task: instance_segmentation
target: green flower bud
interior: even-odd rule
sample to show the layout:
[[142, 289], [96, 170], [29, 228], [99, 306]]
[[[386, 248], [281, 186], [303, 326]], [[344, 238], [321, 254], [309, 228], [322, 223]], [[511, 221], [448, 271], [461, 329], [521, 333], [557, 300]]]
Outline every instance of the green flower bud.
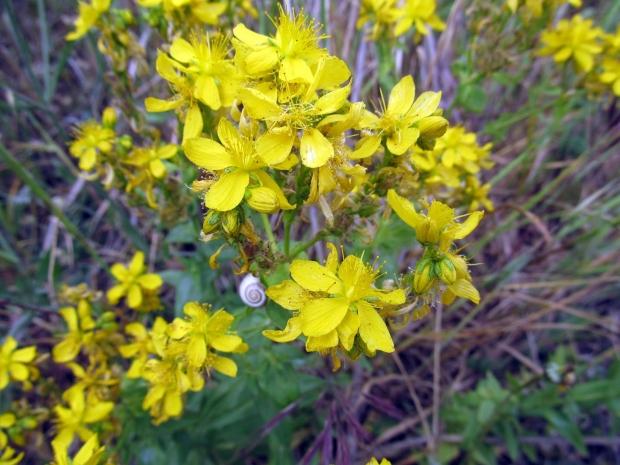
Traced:
[[128, 150], [130, 150], [133, 146], [133, 141], [130, 135], [125, 134], [119, 138], [119, 142], [122, 148]]
[[420, 131], [420, 137], [426, 139], [435, 139], [442, 136], [446, 131], [448, 127], [448, 121], [441, 116], [430, 116], [425, 118], [420, 121], [418, 127]]
[[239, 229], [240, 225], [239, 215], [236, 210], [231, 210], [233, 211], [224, 212], [222, 218], [222, 226], [225, 232], [229, 235], [236, 235]]
[[416, 266], [413, 282], [413, 287], [414, 291], [418, 294], [423, 294], [427, 292], [432, 286], [434, 282], [435, 278], [433, 262], [429, 259], [421, 259]]
[[203, 221], [202, 230], [204, 234], [209, 234], [213, 232], [218, 226], [220, 222], [220, 213], [214, 210], [209, 210]]
[[106, 127], [112, 129], [115, 127], [117, 121], [117, 117], [116, 110], [112, 107], [106, 107], [103, 112], [102, 115], [102, 124]]
[[454, 283], [457, 278], [457, 274], [455, 266], [449, 258], [445, 257], [440, 261], [435, 264], [435, 272], [438, 277], [445, 283], [449, 285]]

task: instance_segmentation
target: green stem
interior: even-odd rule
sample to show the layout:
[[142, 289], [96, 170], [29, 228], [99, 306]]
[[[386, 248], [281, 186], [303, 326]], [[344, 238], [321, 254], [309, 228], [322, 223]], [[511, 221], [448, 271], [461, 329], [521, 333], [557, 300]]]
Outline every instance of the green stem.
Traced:
[[292, 223], [292, 217], [285, 213], [284, 218], [284, 253], [287, 257], [288, 256], [290, 252], [290, 238]]
[[6, 164], [31, 190], [50, 210], [53, 215], [63, 224], [67, 231], [75, 237], [84, 247], [87, 251], [104, 269], [107, 265], [94, 248], [89, 243], [87, 239], [55, 203], [37, 181], [11, 153], [0, 143], [0, 157]]
[[267, 235], [268, 241], [271, 248], [273, 252], [277, 252], [277, 244], [269, 218], [267, 214], [263, 213], [260, 214], [263, 227]]
[[325, 237], [328, 234], [322, 231], [318, 233], [311, 239], [301, 244], [295, 248], [293, 250], [289, 257], [289, 259], [295, 258], [297, 256], [301, 253], [306, 250]]

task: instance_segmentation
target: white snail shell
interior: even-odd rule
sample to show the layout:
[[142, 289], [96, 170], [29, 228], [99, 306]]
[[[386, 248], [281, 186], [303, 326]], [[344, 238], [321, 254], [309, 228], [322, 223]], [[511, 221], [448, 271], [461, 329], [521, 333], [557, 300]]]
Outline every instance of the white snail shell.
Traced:
[[238, 288], [238, 293], [242, 301], [248, 306], [256, 308], [264, 305], [266, 300], [265, 287], [258, 278], [251, 274], [246, 274], [242, 280]]

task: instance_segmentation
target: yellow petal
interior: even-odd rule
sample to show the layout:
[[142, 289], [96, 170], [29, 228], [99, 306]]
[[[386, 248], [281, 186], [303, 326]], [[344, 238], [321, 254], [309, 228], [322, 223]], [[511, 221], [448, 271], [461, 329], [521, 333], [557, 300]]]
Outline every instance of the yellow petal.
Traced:
[[19, 363], [10, 363], [9, 368], [10, 373], [12, 378], [18, 381], [24, 381], [28, 379], [29, 372], [27, 366], [23, 364]]
[[212, 365], [215, 370], [227, 376], [232, 377], [236, 377], [237, 373], [237, 367], [236, 363], [232, 360], [228, 358], [219, 356], [214, 356]]
[[245, 189], [249, 183], [249, 175], [246, 171], [240, 170], [236, 170], [222, 175], [210, 188], [205, 197], [205, 205], [209, 208], [219, 211], [229, 211], [238, 206], [241, 202], [245, 193]]
[[282, 113], [280, 106], [273, 100], [266, 95], [255, 89], [249, 88], [244, 88], [239, 91], [239, 96], [244, 106], [244, 111], [251, 117], [257, 119], [267, 119], [277, 117]]
[[164, 403], [163, 407], [164, 411], [167, 416], [174, 417], [178, 416], [182, 413], [183, 407], [183, 403], [181, 393], [177, 391], [170, 391], [166, 393], [164, 399]]
[[54, 361], [58, 363], [64, 363], [68, 362], [72, 360], [76, 357], [80, 350], [81, 344], [79, 340], [74, 337], [69, 336], [64, 339], [54, 346], [52, 353]]
[[107, 291], [107, 298], [110, 304], [115, 305], [119, 302], [122, 297], [126, 294], [126, 285], [116, 285]]
[[269, 38], [266, 36], [255, 32], [249, 29], [243, 24], [239, 24], [233, 29], [233, 33], [235, 37], [245, 44], [253, 47], [269, 43]]
[[210, 339], [210, 345], [215, 349], [222, 352], [232, 352], [236, 351], [239, 346], [243, 344], [243, 340], [239, 336], [228, 334], [223, 335], [215, 336]]
[[387, 147], [389, 151], [395, 155], [401, 155], [407, 151], [411, 146], [415, 144], [419, 137], [420, 133], [419, 128], [404, 128], [396, 131], [387, 138]]
[[261, 213], [274, 213], [279, 207], [278, 197], [274, 191], [266, 187], [249, 188], [249, 197], [246, 199], [249, 206], [253, 209]]
[[453, 230], [452, 235], [455, 239], [461, 239], [467, 236], [477, 227], [484, 215], [484, 211], [477, 211], [470, 214], [466, 220], [462, 223], [458, 224], [458, 226]]
[[152, 160], [149, 164], [149, 169], [155, 178], [161, 179], [166, 173], [166, 168], [162, 161], [158, 159], [154, 160]]
[[305, 131], [301, 139], [300, 148], [300, 152], [302, 163], [306, 166], [312, 168], [317, 168], [324, 165], [328, 160], [334, 156], [334, 149], [332, 145], [319, 130], [312, 128]]
[[378, 350], [389, 353], [394, 351], [394, 344], [388, 329], [384, 321], [375, 309], [371, 305], [364, 301], [358, 301], [356, 304], [360, 321], [360, 325], [359, 332], [367, 347], [372, 352]]
[[306, 350], [309, 352], [320, 351], [324, 351], [333, 348], [337, 346], [339, 341], [337, 330], [333, 330], [328, 333], [322, 336], [312, 337], [308, 337], [306, 343]]
[[350, 85], [347, 85], [324, 95], [315, 102], [315, 109], [320, 115], [324, 115], [335, 112], [341, 109], [345, 103], [350, 92]]
[[217, 111], [221, 106], [221, 102], [218, 88], [213, 77], [206, 75], [202, 75], [194, 82], [194, 97], [196, 98], [212, 109]]
[[433, 92], [429, 91], [421, 94], [413, 104], [407, 115], [415, 120], [424, 118], [430, 115], [437, 110], [441, 99], [441, 92]]
[[256, 142], [256, 149], [258, 154], [267, 165], [276, 165], [285, 161], [291, 152], [295, 137], [291, 132], [276, 133], [272, 132], [267, 132], [260, 137]]
[[378, 136], [365, 136], [356, 144], [355, 148], [348, 156], [350, 159], [355, 160], [366, 158], [373, 156], [377, 151], [381, 143], [381, 138]]
[[402, 78], [394, 87], [390, 93], [386, 113], [393, 116], [404, 116], [411, 107], [414, 102], [415, 94], [415, 84], [412, 77], [409, 75]]
[[326, 259], [325, 266], [327, 269], [333, 273], [337, 273], [339, 262], [339, 256], [338, 251], [335, 245], [331, 243], [327, 243], [326, 245], [329, 250], [329, 253]]
[[231, 156], [222, 145], [211, 139], [198, 137], [187, 141], [184, 145], [185, 154], [190, 161], [199, 167], [210, 170], [221, 170], [233, 166], [233, 161]]
[[201, 112], [199, 107], [197, 104], [193, 104], [193, 105], [189, 107], [185, 120], [185, 125], [183, 131], [183, 143], [188, 140], [198, 137], [202, 133], [203, 125], [203, 121]]
[[307, 300], [311, 298], [311, 294], [298, 284], [291, 280], [285, 280], [280, 283], [269, 287], [266, 291], [266, 295], [272, 300], [284, 308], [290, 310], [296, 310], [301, 308]]
[[346, 316], [337, 328], [338, 335], [340, 340], [340, 342], [345, 350], [351, 350], [353, 346], [356, 335], [360, 327], [360, 320], [359, 315], [352, 312], [347, 312]]
[[141, 288], [137, 284], [133, 284], [129, 289], [127, 297], [127, 304], [129, 308], [136, 309], [141, 305], [143, 300], [143, 296]]
[[250, 76], [259, 76], [269, 72], [278, 64], [279, 58], [277, 52], [274, 48], [268, 46], [257, 49], [248, 54], [245, 58], [245, 69]]
[[291, 317], [287, 322], [286, 327], [282, 330], [265, 330], [261, 333], [269, 339], [275, 342], [282, 343], [290, 342], [296, 339], [300, 336], [301, 332], [301, 317]]
[[189, 63], [196, 59], [196, 53], [193, 46], [188, 42], [184, 39], [180, 38], [175, 38], [170, 47], [170, 55], [176, 60], [183, 63]]
[[308, 301], [300, 311], [300, 316], [302, 320], [302, 324], [301, 328], [304, 335], [309, 336], [323, 336], [335, 329], [343, 320], [348, 310], [349, 304], [346, 298], [340, 297], [336, 298], [321, 298]]
[[284, 82], [309, 84], [313, 82], [314, 77], [312, 72], [306, 61], [300, 58], [290, 58], [286, 57], [282, 60], [279, 72], [279, 78]]
[[156, 290], [162, 286], [163, 282], [161, 277], [156, 274], [152, 273], [143, 275], [138, 278], [138, 283], [144, 288], [148, 290], [152, 291]]
[[334, 273], [325, 267], [314, 261], [309, 260], [295, 259], [290, 266], [290, 273], [292, 277], [300, 286], [309, 291], [336, 293], [340, 291], [341, 285], [340, 281]]
[[134, 276], [141, 274], [144, 270], [144, 252], [139, 251], [134, 254], [128, 266], [128, 273]]
[[175, 99], [165, 100], [152, 97], [147, 97], [145, 100], [145, 108], [147, 112], [165, 112], [170, 111], [179, 107], [183, 102], [181, 99]]
[[317, 87], [319, 89], [329, 89], [337, 86], [349, 79], [351, 75], [349, 68], [346, 62], [335, 56], [324, 57], [323, 68]]
[[87, 406], [82, 420], [86, 423], [92, 423], [100, 421], [106, 418], [114, 408], [114, 402], [99, 402], [94, 405]]
[[471, 301], [477, 305], [480, 301], [480, 296], [478, 290], [474, 287], [472, 283], [466, 279], [458, 279], [455, 283], [449, 286], [448, 289], [457, 296], [465, 298]]
[[389, 189], [387, 196], [388, 204], [403, 221], [411, 227], [415, 229], [424, 221], [423, 217], [415, 211], [413, 204], [403, 197], [399, 196], [393, 189]]
[[190, 337], [189, 342], [187, 348], [187, 354], [188, 360], [191, 365], [195, 367], [200, 367], [204, 362], [207, 356], [207, 349], [205, 341], [203, 335], [198, 335]]
[[295, 205], [290, 204], [287, 199], [280, 187], [268, 174], [261, 170], [254, 173], [258, 178], [262, 185], [275, 193], [277, 200], [278, 198], [279, 208], [285, 210], [294, 209]]
[[35, 346], [26, 347], [17, 350], [13, 352], [11, 359], [12, 361], [25, 363], [32, 362], [36, 356], [37, 350]]

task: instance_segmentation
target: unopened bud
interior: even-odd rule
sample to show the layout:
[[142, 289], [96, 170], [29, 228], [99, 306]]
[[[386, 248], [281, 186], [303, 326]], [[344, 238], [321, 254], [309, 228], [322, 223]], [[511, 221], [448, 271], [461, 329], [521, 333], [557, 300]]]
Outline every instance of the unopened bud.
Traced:
[[229, 235], [236, 235], [239, 229], [240, 224], [238, 212], [235, 210], [223, 213], [222, 220], [222, 226], [225, 232]]
[[440, 261], [435, 264], [435, 273], [444, 283], [448, 284], [452, 284], [456, 281], [457, 277], [456, 269], [454, 265], [449, 258], [445, 257]]
[[439, 238], [439, 232], [435, 223], [435, 222], [427, 218], [420, 226], [416, 228], [416, 239], [422, 244], [434, 244], [438, 242]]
[[117, 120], [117, 115], [116, 110], [112, 107], [106, 107], [103, 112], [102, 115], [102, 122], [105, 127], [112, 129], [115, 127]]
[[434, 271], [433, 262], [428, 259], [420, 260], [416, 266], [413, 282], [413, 287], [414, 291], [418, 294], [423, 294], [427, 292], [432, 286], [435, 278]]
[[448, 121], [441, 116], [430, 116], [425, 118], [420, 121], [418, 126], [420, 133], [420, 137], [427, 139], [435, 139], [442, 136], [446, 132], [448, 125]]
[[202, 231], [206, 234], [210, 234], [212, 232], [217, 228], [220, 221], [220, 213], [214, 210], [210, 210], [205, 217], [203, 223], [202, 227]]
[[271, 189], [264, 187], [258, 187], [250, 190], [250, 195], [247, 201], [250, 207], [261, 213], [271, 213], [278, 209], [279, 205], [278, 199], [276, 193]]
[[132, 148], [133, 146], [133, 141], [130, 135], [126, 134], [119, 138], [120, 145], [125, 149], [128, 150]]

